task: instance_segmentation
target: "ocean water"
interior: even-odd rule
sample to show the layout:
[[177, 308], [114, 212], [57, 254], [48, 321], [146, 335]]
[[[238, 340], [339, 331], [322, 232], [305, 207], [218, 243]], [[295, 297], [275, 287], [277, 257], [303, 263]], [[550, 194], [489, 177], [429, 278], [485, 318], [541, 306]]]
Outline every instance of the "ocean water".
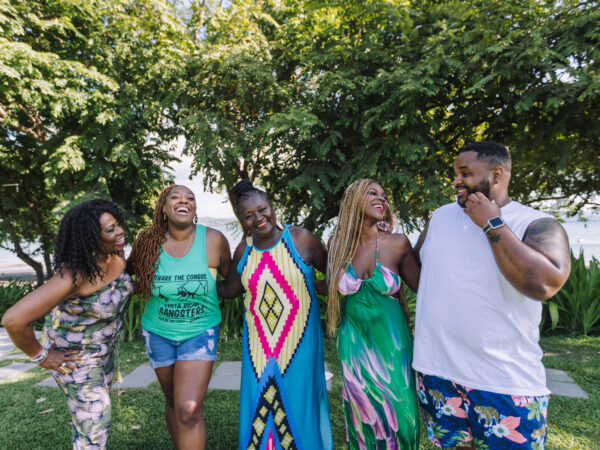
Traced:
[[[585, 221], [570, 221], [562, 223], [568, 235], [570, 246], [576, 255], [583, 251], [585, 259], [590, 260], [593, 256], [600, 261], [600, 219], [597, 219]], [[198, 221], [206, 225], [217, 229], [223, 233], [229, 240], [232, 252], [239, 242], [241, 237], [241, 230], [235, 219], [231, 218], [215, 218], [203, 217]], [[32, 273], [31, 268], [20, 260], [12, 253], [4, 249], [0, 249], [0, 275], [5, 277], [13, 274]], [[418, 237], [418, 232], [408, 236], [414, 245]], [[126, 247], [126, 254], [130, 250]]]
[[[199, 223], [216, 229], [220, 231], [226, 236], [229, 241], [232, 252], [240, 241], [242, 234], [239, 224], [235, 218], [209, 217], [199, 217]], [[14, 275], [22, 276], [24, 274], [31, 274], [26, 277], [30, 278], [35, 275], [33, 269], [22, 261], [13, 253], [3, 248], [0, 248], [0, 278], [9, 278]], [[129, 246], [125, 246], [125, 254], [128, 255], [131, 249]], [[39, 262], [43, 259], [40, 257], [33, 258]], [[24, 251], [29, 252], [29, 247], [24, 246]]]
[[600, 261], [600, 220], [590, 220], [586, 222], [576, 221], [563, 223], [563, 225], [568, 234], [570, 247], [571, 247], [576, 255], [581, 251], [583, 251], [585, 259], [590, 260], [593, 256]]

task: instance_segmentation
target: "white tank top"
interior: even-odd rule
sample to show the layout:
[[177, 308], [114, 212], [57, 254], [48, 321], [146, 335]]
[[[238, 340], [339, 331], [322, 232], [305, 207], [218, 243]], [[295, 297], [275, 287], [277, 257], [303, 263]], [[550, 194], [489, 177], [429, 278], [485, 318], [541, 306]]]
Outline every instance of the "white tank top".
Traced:
[[[541, 302], [527, 297], [518, 291], [504, 278], [497, 265], [489, 242], [481, 228], [474, 223], [457, 203], [441, 206], [434, 212], [428, 227], [426, 239], [420, 251], [422, 266], [417, 298], [415, 338], [413, 367], [420, 372], [445, 378], [468, 387], [502, 394], [535, 396], [548, 394], [544, 368], [541, 361], [543, 353], [538, 343], [542, 306]], [[513, 201], [501, 208], [501, 216], [520, 241], [531, 221], [551, 216]]]

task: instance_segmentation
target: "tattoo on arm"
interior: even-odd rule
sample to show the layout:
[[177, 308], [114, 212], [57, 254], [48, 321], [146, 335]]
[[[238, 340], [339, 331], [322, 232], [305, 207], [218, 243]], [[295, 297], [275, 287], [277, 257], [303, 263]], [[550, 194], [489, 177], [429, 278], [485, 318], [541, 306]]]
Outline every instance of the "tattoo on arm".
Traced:
[[568, 238], [564, 229], [555, 219], [549, 218], [537, 220], [531, 223], [526, 231], [523, 241], [529, 247], [545, 256], [554, 266], [560, 269], [568, 265], [570, 260]]
[[491, 244], [494, 244], [500, 241], [501, 239], [501, 238], [500, 234], [491, 231], [487, 233], [488, 240], [489, 240]]

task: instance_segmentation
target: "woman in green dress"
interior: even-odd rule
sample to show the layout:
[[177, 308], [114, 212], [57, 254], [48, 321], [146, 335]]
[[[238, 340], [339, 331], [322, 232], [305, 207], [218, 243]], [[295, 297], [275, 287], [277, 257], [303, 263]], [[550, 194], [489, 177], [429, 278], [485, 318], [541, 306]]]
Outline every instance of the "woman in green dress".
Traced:
[[[419, 421], [414, 375], [411, 368], [412, 356], [412, 341], [404, 306], [399, 298], [401, 279], [413, 290], [417, 289], [420, 269], [409, 240], [404, 234], [390, 233], [394, 220], [387, 198], [381, 186], [373, 180], [366, 179], [353, 182], [344, 193], [336, 226], [330, 239], [327, 274], [328, 286], [328, 324], [330, 333], [334, 335], [339, 325], [337, 348], [343, 376], [343, 398], [348, 447], [352, 449], [418, 449]], [[344, 296], [340, 322], [340, 294]]]

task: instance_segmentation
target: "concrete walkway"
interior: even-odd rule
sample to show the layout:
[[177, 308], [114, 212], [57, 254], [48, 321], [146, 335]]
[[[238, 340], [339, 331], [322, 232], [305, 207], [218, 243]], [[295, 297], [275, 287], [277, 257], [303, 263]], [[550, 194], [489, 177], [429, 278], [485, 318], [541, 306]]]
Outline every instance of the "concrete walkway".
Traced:
[[[209, 384], [209, 389], [230, 390], [239, 390], [241, 381], [241, 361], [225, 361], [218, 364], [214, 371]], [[137, 388], [144, 388], [157, 381], [155, 373], [148, 363], [139, 366], [129, 374], [123, 378], [123, 382], [119, 384], [113, 383], [113, 389]], [[57, 386], [53, 377], [49, 377], [36, 384], [36, 386]], [[331, 387], [331, 379], [333, 375], [327, 371], [327, 366], [325, 372], [328, 391]]]
[[[11, 364], [0, 368], [0, 384], [17, 379], [24, 372], [37, 365], [30, 363], [26, 355], [18, 351], [8, 336], [4, 328], [0, 327], [0, 360], [10, 360]], [[217, 365], [211, 378], [209, 389], [239, 390], [241, 378], [241, 361], [224, 361]], [[581, 389], [567, 373], [561, 370], [546, 368], [547, 384], [553, 395], [557, 395], [575, 398], [589, 398], [586, 392]], [[154, 372], [147, 363], [139, 366], [126, 376], [121, 384], [114, 384], [113, 388], [123, 389], [130, 388], [144, 388], [157, 380]], [[36, 386], [57, 386], [51, 376], [36, 384]], [[332, 375], [325, 365], [325, 372], [328, 391], [331, 387], [331, 381]], [[36, 332], [38, 339], [40, 333]]]
[[[241, 361], [224, 361], [217, 366], [211, 378], [208, 389], [235, 390], [240, 390], [241, 372]], [[577, 385], [571, 377], [562, 370], [552, 369], [546, 369], [547, 381], [547, 385], [553, 395], [557, 395], [575, 398], [589, 398], [586, 392]], [[156, 380], [155, 374], [148, 364], [143, 364], [125, 377], [122, 384], [114, 385], [113, 388], [123, 389], [124, 388], [141, 388], [146, 387]], [[42, 386], [53, 386], [56, 384], [51, 376], [37, 385]], [[331, 379], [333, 375], [326, 369], [327, 390], [331, 390]]]
[[575, 398], [583, 398], [585, 399], [589, 398], [588, 394], [580, 387], [575, 382], [567, 373], [561, 370], [546, 368], [547, 387], [548, 387], [553, 395], [557, 395]]
[[[11, 364], [0, 368], [0, 384], [17, 378], [26, 371], [36, 366], [37, 365], [29, 362], [29, 358], [15, 347], [4, 328], [0, 326], [0, 361], [6, 360], [10, 360]], [[37, 330], [35, 333], [38, 340], [41, 333]]]

